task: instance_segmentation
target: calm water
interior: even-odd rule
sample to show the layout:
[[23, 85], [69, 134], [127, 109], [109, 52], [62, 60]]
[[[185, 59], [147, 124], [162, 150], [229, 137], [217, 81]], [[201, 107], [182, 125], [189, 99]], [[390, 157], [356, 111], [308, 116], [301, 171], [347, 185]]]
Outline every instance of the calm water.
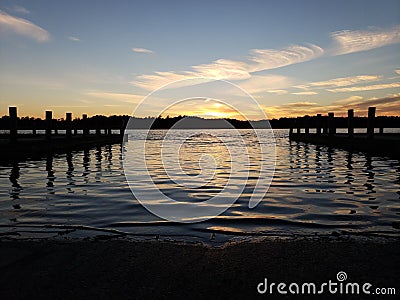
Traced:
[[[243, 164], [243, 169], [250, 168], [249, 179], [241, 195], [234, 205], [220, 216], [200, 223], [179, 224], [162, 220], [150, 213], [134, 199], [124, 174], [120, 145], [105, 146], [67, 154], [50, 156], [38, 161], [17, 162], [0, 166], [0, 232], [18, 231], [31, 233], [54, 230], [43, 225], [82, 225], [97, 228], [118, 230], [141, 236], [170, 236], [188, 239], [209, 239], [211, 232], [216, 233], [216, 240], [241, 235], [298, 235], [330, 234], [334, 232], [352, 234], [371, 234], [399, 236], [400, 208], [400, 162], [326, 147], [288, 141], [288, 130], [275, 130], [276, 148], [276, 160], [275, 173], [268, 192], [261, 203], [255, 209], [248, 209], [248, 203], [254, 184], [260, 171], [257, 161], [260, 157], [259, 148], [254, 142], [251, 131], [242, 130], [248, 149], [250, 161]], [[235, 149], [235, 137], [231, 138], [232, 146], [226, 145], [211, 135], [202, 135], [193, 131], [193, 137], [185, 142], [178, 151], [180, 164], [183, 172], [190, 176], [204, 175], [205, 184], [199, 187], [185, 187], [169, 178], [160, 162], [160, 144], [165, 135], [165, 131], [153, 131], [146, 147], [148, 169], [158, 189], [181, 203], [204, 201], [220, 193], [228, 181], [233, 162], [229, 158], [229, 152], [236, 161], [244, 162], [245, 153]], [[246, 176], [234, 175], [233, 182], [241, 185]], [[142, 138], [143, 132], [132, 132], [130, 140]], [[87, 234], [88, 230], [77, 230], [69, 235], [81, 236]], [[230, 137], [230, 130], [218, 133]], [[208, 166], [216, 167], [215, 173], [208, 170]], [[135, 143], [129, 142], [126, 147], [133, 147]]]

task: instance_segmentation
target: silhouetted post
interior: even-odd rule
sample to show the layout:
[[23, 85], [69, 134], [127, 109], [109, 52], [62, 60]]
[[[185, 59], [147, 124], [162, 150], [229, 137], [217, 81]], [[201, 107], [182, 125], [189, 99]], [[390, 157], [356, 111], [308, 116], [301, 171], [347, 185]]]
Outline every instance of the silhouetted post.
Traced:
[[303, 120], [304, 120], [304, 122], [305, 134], [309, 134], [309, 125], [310, 127], [309, 123], [309, 119], [310, 120], [309, 116], [305, 116]]
[[32, 122], [32, 134], [35, 135], [36, 135], [37, 131], [36, 133], [37, 122], [38, 121], [34, 120]]
[[67, 138], [70, 138], [72, 134], [71, 129], [72, 115], [73, 114], [69, 112], [67, 113], [66, 114], [66, 122], [65, 120], [66, 128], [66, 134]]
[[334, 122], [334, 114], [335, 113], [332, 112], [328, 113], [328, 132], [330, 136], [333, 136], [336, 132], [336, 130]]
[[289, 136], [293, 134], [293, 127], [291, 123], [289, 130]]
[[368, 113], [367, 130], [367, 134], [368, 138], [373, 138], [374, 132], [375, 115], [376, 109], [375, 107], [369, 107], [368, 109]]
[[83, 114], [82, 117], [82, 122], [83, 132], [83, 136], [86, 136], [88, 134], [87, 121], [87, 114]]
[[13, 142], [17, 141], [17, 107], [9, 107], [9, 117], [10, 137], [10, 141]]
[[54, 130], [54, 134], [57, 135], [58, 135], [58, 121], [56, 120], [54, 120], [54, 125], [53, 123]]
[[74, 120], [73, 124], [74, 130], [73, 128], [74, 135], [77, 135], [78, 133], [78, 120]]
[[101, 121], [102, 120], [98, 119], [95, 124], [96, 124], [96, 135], [99, 136], [101, 135]]
[[125, 125], [125, 120], [122, 120], [121, 122], [120, 135], [123, 136], [124, 135]]
[[45, 113], [46, 131], [46, 139], [51, 139], [52, 129], [52, 111], [46, 111]]
[[379, 134], [383, 134], [384, 133], [384, 129], [381, 125], [379, 128]]
[[354, 111], [353, 109], [349, 109], [348, 112], [348, 135], [349, 137], [353, 137], [354, 135]]
[[319, 135], [321, 134], [321, 114], [317, 114], [316, 123], [316, 134]]
[[321, 119], [323, 119], [323, 133], [326, 134], [328, 133], [328, 121], [326, 116], [325, 116]]
[[297, 117], [296, 120], [296, 129], [297, 127], [296, 132], [297, 134], [301, 133], [301, 126], [300, 117]]

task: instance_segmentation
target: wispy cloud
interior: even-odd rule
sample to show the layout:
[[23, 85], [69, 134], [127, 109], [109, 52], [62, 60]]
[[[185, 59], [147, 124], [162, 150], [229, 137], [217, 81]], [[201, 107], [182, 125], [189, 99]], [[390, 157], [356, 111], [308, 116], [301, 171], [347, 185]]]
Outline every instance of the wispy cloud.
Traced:
[[81, 40], [77, 37], [73, 36], [69, 36], [68, 39], [75, 42], [80, 42]]
[[288, 93], [288, 91], [286, 90], [279, 89], [277, 90], [269, 90], [266, 92], [278, 95], [283, 95]]
[[294, 92], [290, 94], [297, 95], [315, 95], [319, 93], [312, 91], [305, 91], [303, 92]]
[[140, 95], [130, 94], [124, 93], [120, 93], [101, 91], [89, 91], [85, 93], [88, 96], [114, 101], [123, 102], [132, 104], [136, 104], [143, 100], [144, 96]]
[[310, 44], [306, 46], [294, 45], [280, 50], [270, 49], [254, 49], [250, 51], [250, 55], [240, 60], [219, 59], [207, 64], [196, 65], [191, 67], [191, 70], [178, 72], [168, 71], [170, 72], [156, 72], [152, 74], [146, 74], [138, 76], [130, 84], [149, 90], [153, 90], [167, 83], [177, 80], [198, 77], [205, 77], [220, 80], [241, 80], [250, 78], [254, 72], [258, 72], [282, 67], [311, 60], [316, 58], [322, 55], [324, 51], [319, 46]]
[[400, 43], [400, 26], [396, 26], [390, 29], [386, 30], [354, 31], [348, 30], [333, 32], [331, 35], [337, 44], [334, 54], [339, 55], [363, 51], [369, 50], [392, 44]]
[[316, 45], [310, 44], [306, 46], [298, 45], [294, 45], [281, 50], [269, 49], [255, 49], [251, 50], [251, 54], [250, 61], [254, 62], [253, 68], [249, 67], [251, 72], [273, 69], [294, 64], [304, 62], [318, 57], [322, 55], [324, 51], [321, 47]]
[[307, 85], [294, 85], [296, 86], [292, 86], [295, 88], [304, 90], [308, 90], [311, 88]]
[[302, 107], [309, 107], [318, 105], [317, 103], [313, 102], [309, 102], [305, 101], [307, 102], [300, 102], [288, 103], [281, 106], [286, 107], [291, 107], [295, 108]]
[[361, 96], [354, 95], [356, 96], [351, 96], [347, 98], [334, 101], [333, 104], [347, 104], [356, 103], [363, 99], [363, 97]]
[[396, 82], [394, 83], [380, 84], [365, 86], [360, 86], [341, 88], [331, 89], [327, 89], [328, 91], [336, 93], [339, 92], [350, 92], [363, 91], [378, 90], [382, 89], [395, 88], [400, 87], [400, 82]]
[[238, 85], [247, 92], [251, 94], [256, 94], [261, 92], [265, 92], [271, 90], [275, 91], [275, 94], [279, 93], [281, 94], [287, 91], [278, 90], [276, 89], [284, 88], [291, 85], [291, 81], [288, 77], [280, 75], [253, 75], [252, 77], [246, 80], [240, 82]]
[[50, 40], [50, 35], [47, 31], [40, 27], [25, 19], [12, 16], [0, 10], [0, 23], [1, 27], [7, 30], [33, 39], [39, 42], [44, 42]]
[[24, 7], [18, 5], [14, 5], [12, 8], [12, 12], [13, 11], [17, 13], [24, 14], [30, 14], [30, 11]]
[[148, 49], [142, 48], [132, 48], [132, 51], [138, 53], [152, 54], [155, 52], [153, 51]]
[[396, 73], [400, 75], [400, 69], [396, 69], [395, 72]]
[[291, 94], [300, 95], [315, 94], [315, 92], [311, 91], [312, 89], [335, 88], [348, 86], [357, 84], [362, 83], [377, 81], [382, 79], [382, 76], [374, 75], [358, 75], [356, 76], [344, 77], [329, 79], [330, 80], [311, 82], [307, 84], [291, 86], [294, 88], [301, 89], [307, 92], [297, 92]]
[[356, 76], [337, 78], [331, 79], [326, 81], [322, 81], [314, 82], [309, 83], [310, 86], [321, 87], [340, 87], [352, 85], [357, 84], [363, 82], [368, 82], [377, 81], [383, 78], [381, 77], [383, 76], [371, 75], [358, 75], [360, 76]]

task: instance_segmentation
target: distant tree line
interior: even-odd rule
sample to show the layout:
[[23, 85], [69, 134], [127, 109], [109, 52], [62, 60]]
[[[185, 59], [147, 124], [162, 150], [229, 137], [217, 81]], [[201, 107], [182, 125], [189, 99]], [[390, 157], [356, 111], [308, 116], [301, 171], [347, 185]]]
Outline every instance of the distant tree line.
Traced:
[[[131, 128], [147, 128], [152, 122], [151, 129], [168, 129], [179, 124], [182, 120], [182, 126], [177, 128], [229, 128], [233, 127], [238, 129], [257, 128], [267, 128], [271, 127], [277, 129], [308, 125], [311, 128], [316, 127], [317, 123], [317, 116], [306, 116], [299, 118], [291, 118], [285, 117], [278, 119], [269, 120], [269, 124], [266, 120], [256, 121], [246, 121], [234, 119], [207, 119], [196, 117], [179, 116], [173, 117], [160, 117], [133, 118], [131, 122]], [[85, 126], [92, 129], [99, 128], [118, 128], [125, 127], [130, 119], [129, 115], [117, 116], [109, 116], [95, 115], [97, 116], [88, 117], [85, 121], [81, 118], [76, 118], [72, 120], [72, 128], [82, 128]], [[26, 117], [18, 117], [18, 129], [26, 130], [33, 129], [42, 130], [46, 128], [46, 121], [40, 118]], [[400, 128], [400, 116], [377, 116], [375, 120], [376, 127], [391, 128]], [[367, 126], [367, 117], [354, 117], [354, 128], [363, 128]], [[64, 129], [66, 124], [65, 119], [52, 119], [52, 128], [57, 129]], [[335, 126], [338, 128], [347, 128], [347, 117], [335, 117]], [[8, 129], [10, 122], [9, 116], [0, 117], [0, 129]], [[328, 121], [326, 116], [321, 117], [322, 126]]]

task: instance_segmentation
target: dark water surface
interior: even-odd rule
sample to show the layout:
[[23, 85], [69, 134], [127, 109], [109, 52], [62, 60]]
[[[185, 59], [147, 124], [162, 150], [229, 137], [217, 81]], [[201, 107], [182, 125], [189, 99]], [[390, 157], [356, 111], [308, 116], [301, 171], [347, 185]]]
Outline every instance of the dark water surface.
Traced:
[[[216, 239], [242, 235], [305, 235], [346, 234], [392, 236], [400, 236], [400, 161], [380, 157], [368, 156], [327, 147], [288, 141], [288, 130], [275, 130], [276, 148], [276, 161], [275, 172], [269, 191], [261, 203], [255, 209], [248, 209], [248, 202], [251, 191], [245, 189], [233, 206], [220, 216], [200, 223], [182, 224], [165, 221], [151, 214], [135, 200], [125, 178], [120, 145], [112, 145], [59, 155], [53, 155], [41, 160], [9, 163], [0, 166], [0, 233], [19, 232], [31, 233], [54, 230], [45, 225], [69, 225], [118, 230], [140, 236], [170, 236], [188, 239], [209, 239], [211, 233], [216, 233]], [[201, 170], [201, 163], [193, 164], [201, 160], [203, 153], [214, 157], [213, 163], [217, 168], [212, 180], [201, 188], [182, 188], [170, 179], [163, 170], [155, 150], [165, 132], [153, 131], [154, 144], [147, 149], [149, 155], [148, 167], [156, 185], [167, 195], [179, 201], [203, 201], [219, 193], [227, 182], [230, 172], [229, 151], [234, 159], [241, 160], [244, 154], [223, 144], [209, 136], [198, 136], [179, 149], [182, 170], [189, 175], [198, 175]], [[249, 182], [258, 174], [257, 164], [252, 165], [250, 160]], [[257, 144], [248, 151], [254, 161], [258, 159]], [[87, 235], [90, 230], [77, 230], [69, 235], [82, 236]], [[251, 136], [244, 129], [243, 134], [252, 143]], [[244, 177], [232, 178], [240, 184]], [[229, 130], [223, 134], [229, 135]]]

